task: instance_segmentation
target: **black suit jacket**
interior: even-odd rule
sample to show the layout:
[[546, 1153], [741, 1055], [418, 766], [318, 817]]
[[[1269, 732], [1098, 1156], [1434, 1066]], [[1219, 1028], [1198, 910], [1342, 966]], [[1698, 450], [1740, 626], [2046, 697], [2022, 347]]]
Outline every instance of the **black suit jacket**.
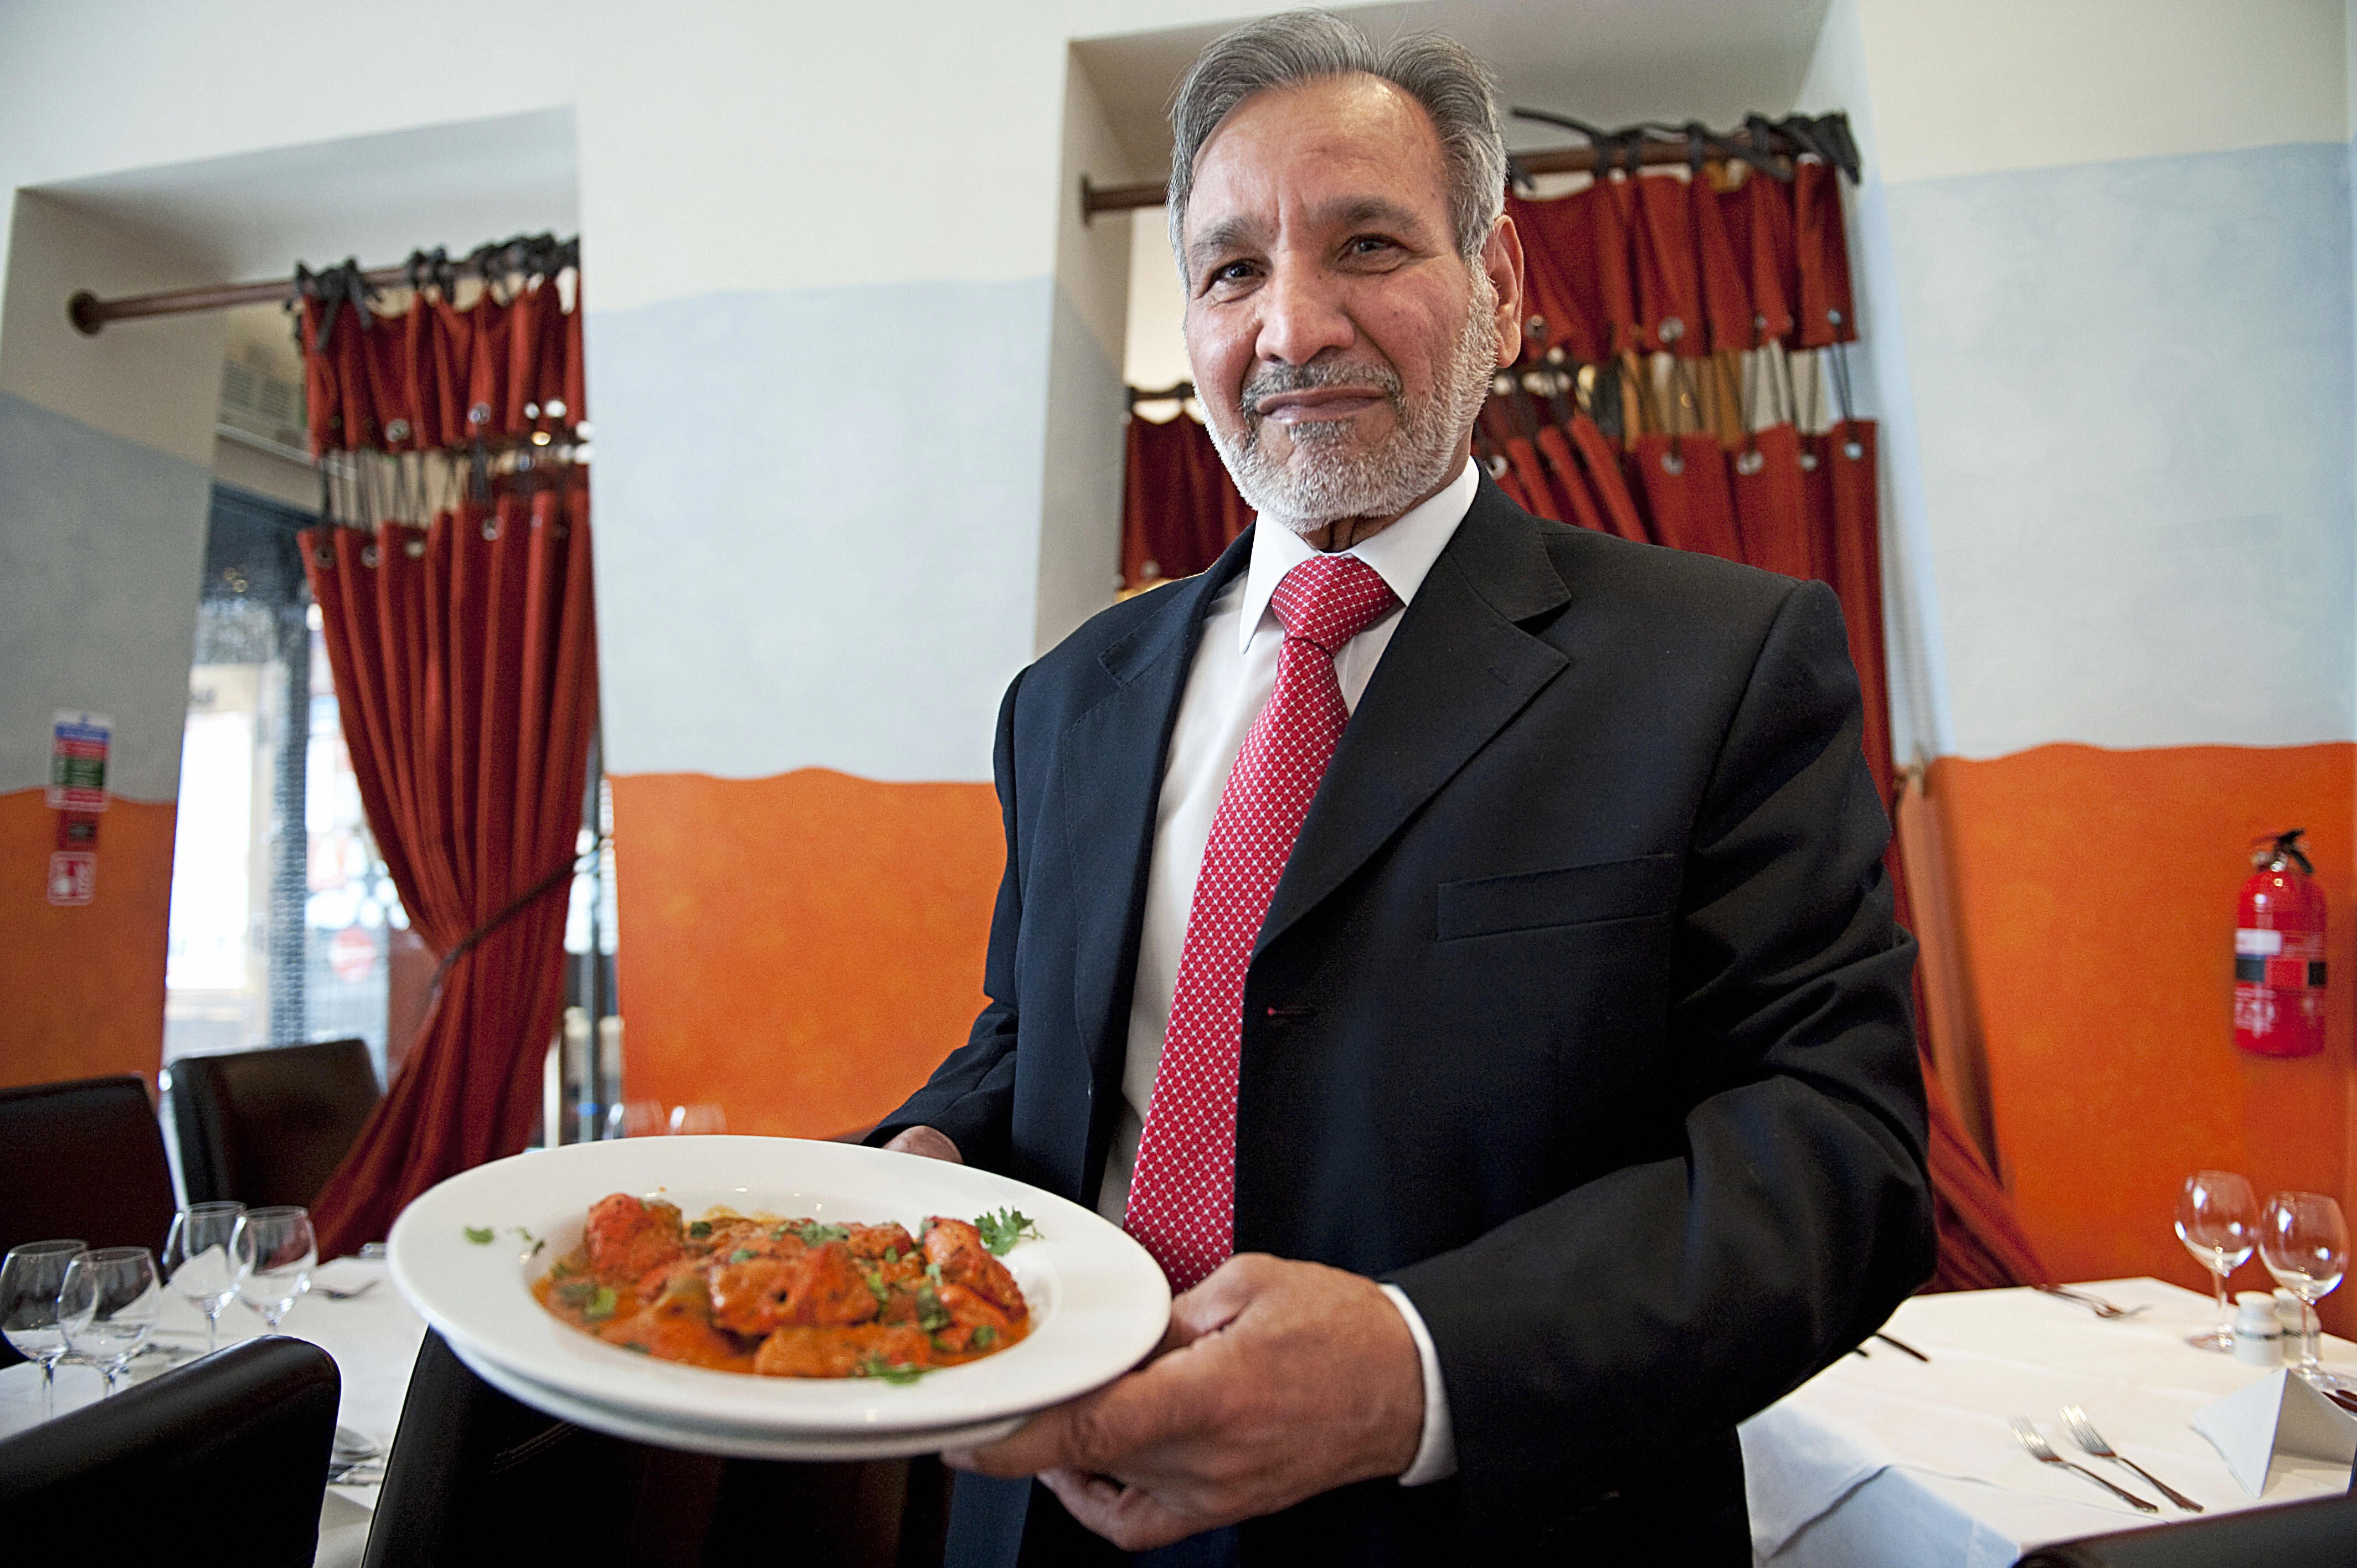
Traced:
[[[1835, 598], [1826, 587], [1532, 519], [1487, 482], [1408, 608], [1349, 725], [1275, 895], [1246, 981], [1236, 1145], [1235, 1245], [1395, 1281], [1418, 1306], [1438, 1350], [1456, 1432], [1458, 1478], [1412, 1491], [1385, 1481], [1340, 1489], [1243, 1530], [1246, 1560], [1440, 1561], [1501, 1541], [1598, 1562], [1683, 1540], [1683, 1561], [1746, 1561], [1736, 1425], [1857, 1343], [1931, 1273], [1934, 1254], [1921, 1093], [1908, 1001], [1913, 943], [1895, 927], [1880, 860], [1889, 827], [1860, 751], [1861, 705]], [[1017, 678], [1002, 706], [995, 760], [1008, 852], [973, 1037], [873, 1137], [930, 1123], [976, 1163], [1092, 1204], [1118, 1108], [1128, 1012], [1165, 753], [1208, 605], [1247, 560], [1249, 534], [1205, 575], [1106, 610]], [[961, 1492], [957, 1561], [1010, 1562], [1039, 1490], [1002, 1484]]]

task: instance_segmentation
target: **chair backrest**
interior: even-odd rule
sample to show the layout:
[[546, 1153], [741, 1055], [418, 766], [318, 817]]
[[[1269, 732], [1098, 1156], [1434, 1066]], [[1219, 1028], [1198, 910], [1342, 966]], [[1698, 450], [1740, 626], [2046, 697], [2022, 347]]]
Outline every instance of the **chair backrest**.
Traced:
[[945, 1473], [935, 1460], [802, 1464], [721, 1458], [651, 1446], [593, 1432], [531, 1409], [490, 1387], [463, 1364], [438, 1334], [428, 1332], [414, 1365], [367, 1545], [366, 1568], [579, 1561], [679, 1565], [791, 1560], [865, 1568], [941, 1562], [946, 1515]]
[[[159, 1122], [140, 1077], [124, 1076], [0, 1089], [0, 1253], [27, 1240], [78, 1238], [91, 1246], [139, 1245], [161, 1252], [176, 1208]], [[21, 1359], [0, 1342], [0, 1366]]]
[[381, 1092], [365, 1041], [354, 1038], [178, 1058], [159, 1075], [177, 1133], [185, 1193], [189, 1203], [232, 1199], [252, 1206], [311, 1204], [349, 1150]]
[[2341, 1495], [2261, 1508], [2057, 1543], [2022, 1556], [2016, 1568], [2242, 1568], [2254, 1564], [2357, 1563], [2357, 1496]]
[[[151, 1544], [180, 1530], [225, 1529], [235, 1519], [237, 1561], [264, 1568], [298, 1568], [312, 1562], [339, 1398], [339, 1369], [326, 1351], [303, 1340], [268, 1337], [238, 1344], [0, 1441], [0, 1516], [20, 1530], [31, 1522], [135, 1515]], [[154, 1534], [157, 1521], [174, 1521], [164, 1537]]]

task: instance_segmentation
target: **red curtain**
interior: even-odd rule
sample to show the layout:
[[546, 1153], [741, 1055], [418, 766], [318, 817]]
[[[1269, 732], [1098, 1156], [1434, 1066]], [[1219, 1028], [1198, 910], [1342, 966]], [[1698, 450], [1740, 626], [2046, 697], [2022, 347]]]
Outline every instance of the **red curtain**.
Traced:
[[1160, 423], [1132, 415], [1127, 424], [1122, 555], [1123, 586], [1134, 590], [1203, 572], [1251, 521], [1253, 515], [1236, 490], [1205, 428], [1185, 412]]
[[[382, 1237], [405, 1203], [448, 1175], [526, 1147], [539, 1125], [544, 1058], [563, 1003], [563, 934], [597, 700], [587, 471], [570, 461], [582, 411], [577, 281], [570, 311], [558, 281], [571, 251], [543, 240], [477, 253], [476, 267], [496, 281], [461, 308], [452, 268], [427, 277], [401, 313], [381, 313], [350, 266], [308, 282], [302, 319], [314, 450], [338, 454], [329, 488], [341, 520], [303, 534], [307, 567], [365, 814], [413, 928], [440, 960], [434, 999], [406, 1058], [313, 1209], [323, 1253], [335, 1256]], [[398, 515], [427, 492], [464, 495], [423, 517]]]

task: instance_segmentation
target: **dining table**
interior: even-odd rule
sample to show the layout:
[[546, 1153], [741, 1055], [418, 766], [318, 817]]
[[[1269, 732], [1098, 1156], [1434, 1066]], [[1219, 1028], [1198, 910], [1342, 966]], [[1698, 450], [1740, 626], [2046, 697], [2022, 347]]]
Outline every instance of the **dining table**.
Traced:
[[[312, 1287], [287, 1313], [276, 1332], [317, 1344], [336, 1360], [340, 1378], [339, 1437], [348, 1456], [354, 1440], [377, 1450], [373, 1461], [352, 1466], [345, 1481], [328, 1486], [322, 1499], [317, 1563], [323, 1568], [356, 1568], [362, 1559], [382, 1475], [425, 1324], [395, 1290], [382, 1260], [348, 1258], [323, 1263], [312, 1273]], [[156, 1331], [125, 1372], [129, 1382], [143, 1381], [205, 1353], [205, 1318], [192, 1302], [167, 1291]], [[0, 1437], [38, 1425], [44, 1418], [39, 1369], [29, 1362], [0, 1369]], [[61, 1415], [102, 1398], [103, 1379], [96, 1368], [67, 1363], [57, 1370], [56, 1412]], [[219, 1316], [219, 1345], [223, 1348], [272, 1332], [258, 1313], [234, 1301]]]
[[[2191, 1518], [2125, 1466], [2088, 1455], [2073, 1444], [2060, 1412], [2076, 1405], [2115, 1450], [2203, 1507], [2204, 1517], [2348, 1491], [2351, 1466], [2279, 1456], [2260, 1497], [2248, 1492], [2193, 1422], [2196, 1412], [2275, 1372], [2186, 1342], [2216, 1321], [2212, 1297], [2148, 1277], [2101, 1281], [2073, 1287], [2123, 1310], [2102, 1317], [2083, 1305], [2027, 1287], [1912, 1296], [1859, 1355], [1846, 1355], [1740, 1428], [1755, 1563], [1780, 1568], [2004, 1568], [2038, 1545]], [[2158, 1505], [2145, 1515], [2081, 1476], [2032, 1458], [2007, 1423], [2028, 1416], [2056, 1452]], [[2325, 1336], [2322, 1361], [2347, 1373], [2357, 1361], [2357, 1344]]]

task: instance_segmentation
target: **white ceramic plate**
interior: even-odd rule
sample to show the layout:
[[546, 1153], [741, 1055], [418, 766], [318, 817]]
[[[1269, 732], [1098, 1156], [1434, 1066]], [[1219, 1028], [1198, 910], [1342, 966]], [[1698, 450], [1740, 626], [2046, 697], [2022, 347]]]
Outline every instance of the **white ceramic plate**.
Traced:
[[454, 1353], [494, 1388], [541, 1412], [610, 1435], [665, 1447], [733, 1457], [780, 1460], [848, 1461], [936, 1453], [951, 1447], [978, 1446], [1009, 1434], [1024, 1423], [1024, 1416], [931, 1431], [865, 1434], [810, 1434], [669, 1422], [582, 1400], [523, 1378], [458, 1339], [449, 1340]]
[[[480, 1372], [485, 1361], [511, 1375], [511, 1395], [531, 1388], [643, 1426], [693, 1430], [736, 1439], [920, 1436], [1002, 1421], [1085, 1393], [1130, 1369], [1157, 1344], [1168, 1318], [1169, 1290], [1157, 1264], [1131, 1238], [1092, 1212], [1028, 1185], [969, 1167], [843, 1144], [735, 1136], [629, 1138], [530, 1153], [466, 1171], [423, 1194], [399, 1216], [389, 1238], [390, 1273], [402, 1295]], [[1034, 1327], [1018, 1345], [974, 1362], [930, 1372], [915, 1382], [759, 1378], [662, 1362], [603, 1343], [549, 1315], [530, 1294], [530, 1283], [578, 1244], [587, 1207], [615, 1191], [667, 1197], [693, 1219], [715, 1205], [829, 1221], [899, 1222], [911, 1228], [930, 1214], [968, 1219], [1011, 1206], [1034, 1219], [1041, 1239], [1017, 1244], [1004, 1260], [1026, 1294]], [[490, 1245], [469, 1241], [468, 1230], [494, 1231]]]

